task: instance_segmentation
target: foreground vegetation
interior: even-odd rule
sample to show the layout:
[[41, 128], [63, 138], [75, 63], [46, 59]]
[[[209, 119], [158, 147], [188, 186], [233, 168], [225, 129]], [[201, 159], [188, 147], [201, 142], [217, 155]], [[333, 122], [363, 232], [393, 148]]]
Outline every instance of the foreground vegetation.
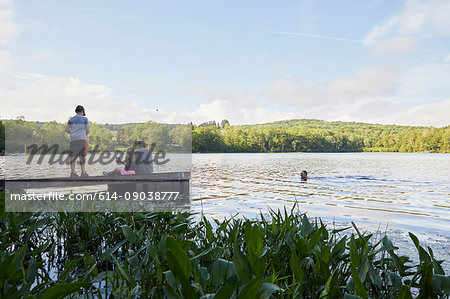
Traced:
[[172, 298], [301, 298], [412, 298], [412, 294], [424, 298], [447, 297], [450, 293], [450, 277], [445, 274], [430, 248], [424, 249], [414, 235], [410, 234], [412, 242], [418, 251], [420, 260], [416, 262], [396, 253], [397, 249], [386, 236], [378, 240], [373, 235], [361, 233], [354, 225], [352, 234], [328, 228], [320, 221], [310, 222], [307, 217], [294, 211], [270, 212], [270, 216], [254, 221], [233, 218], [223, 221], [208, 221], [204, 216], [193, 222], [194, 215], [187, 213], [132, 214], [128, 213], [4, 213], [4, 199], [1, 206], [0, 236], [0, 298], [40, 297], [45, 298], [57, 298], [68, 296], [127, 298], [143, 297]]
[[[365, 151], [374, 152], [423, 152], [450, 153], [450, 126], [440, 128], [336, 122], [328, 122], [317, 120], [289, 120], [264, 124], [241, 126], [232, 126], [225, 120], [219, 124], [215, 122], [209, 122], [198, 125], [164, 125], [153, 122], [115, 125], [91, 123], [91, 133], [88, 141], [90, 150], [105, 150], [112, 151], [126, 148], [136, 140], [143, 140], [149, 144], [155, 143], [157, 149], [173, 151], [177, 150], [199, 152], [361, 152]], [[7, 133], [9, 137], [7, 142], [8, 152], [24, 152], [24, 144], [58, 144], [61, 151], [67, 149], [69, 144], [68, 135], [64, 130], [65, 124], [53, 122], [27, 122], [22, 120], [8, 121]], [[0, 123], [0, 152], [4, 152], [4, 126]]]

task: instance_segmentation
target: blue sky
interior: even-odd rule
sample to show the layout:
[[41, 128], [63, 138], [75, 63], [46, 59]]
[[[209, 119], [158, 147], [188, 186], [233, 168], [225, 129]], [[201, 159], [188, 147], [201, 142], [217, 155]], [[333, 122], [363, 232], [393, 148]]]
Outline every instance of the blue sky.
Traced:
[[13, 118], [23, 114], [28, 120], [50, 120], [65, 121], [77, 104], [83, 104], [91, 121], [117, 123], [153, 120], [180, 123], [227, 119], [233, 124], [255, 123], [294, 118], [315, 118], [331, 120], [442, 126], [450, 124], [450, 18], [450, 1], [386, 1], [145, 1], [20, 1], [0, 0], [0, 96], [2, 100], [1, 118]]

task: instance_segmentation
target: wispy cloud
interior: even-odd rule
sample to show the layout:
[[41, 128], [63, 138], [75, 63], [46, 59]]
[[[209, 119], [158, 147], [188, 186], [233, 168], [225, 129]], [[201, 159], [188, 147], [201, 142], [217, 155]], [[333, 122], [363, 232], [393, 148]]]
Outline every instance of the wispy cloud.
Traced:
[[375, 53], [379, 55], [384, 55], [389, 54], [394, 55], [403, 53], [415, 49], [419, 46], [419, 41], [416, 37], [400, 36], [386, 40], [377, 45], [375, 49]]
[[[73, 111], [73, 107], [81, 103], [87, 110], [87, 114], [90, 120], [101, 123], [113, 123], [144, 122], [150, 120], [169, 123], [187, 123], [191, 121], [199, 123], [211, 120], [219, 121], [226, 118], [234, 124], [251, 123], [259, 123], [293, 118], [297, 115], [293, 111], [284, 112], [276, 109], [265, 107], [253, 99], [256, 95], [241, 91], [219, 91], [208, 97], [208, 102], [193, 106], [188, 110], [176, 108], [168, 110], [141, 104], [136, 100], [119, 98], [110, 88], [102, 84], [93, 84], [82, 81], [77, 78], [67, 78], [51, 77], [38, 74], [17, 73], [4, 87], [0, 85], [0, 97], [10, 99], [2, 105], [2, 117], [6, 119], [13, 119], [19, 115], [24, 115], [27, 120], [49, 121], [54, 120], [62, 122], [66, 121]], [[40, 105], [30, 105], [29, 99], [36, 101]]]
[[428, 126], [430, 125], [439, 127], [443, 126], [447, 126], [450, 124], [448, 118], [448, 113], [450, 110], [450, 99], [449, 99], [429, 104], [419, 105], [398, 113], [394, 119], [395, 123], [400, 124], [408, 124], [423, 125]]
[[309, 38], [313, 38], [329, 40], [342, 41], [356, 43], [362, 43], [362, 40], [352, 39], [340, 37], [322, 35], [303, 33], [299, 32], [295, 32], [277, 31], [272, 30], [268, 32], [270, 33], [282, 35], [287, 35], [305, 37]]
[[450, 20], [448, 16], [450, 12], [450, 2], [447, 0], [432, 0], [426, 1], [410, 0], [406, 0], [404, 6], [400, 12], [396, 14], [376, 25], [372, 29], [365, 37], [363, 43], [366, 46], [372, 46], [388, 38], [398, 35], [415, 35], [428, 38], [439, 36], [446, 36], [450, 35]]
[[275, 81], [272, 85], [264, 94], [271, 102], [279, 104], [285, 104], [302, 109], [314, 107], [329, 107], [337, 104], [341, 105], [346, 104], [349, 106], [357, 103], [363, 99], [369, 99], [389, 96], [396, 92], [399, 72], [396, 68], [374, 68], [370, 69], [361, 69], [353, 75], [348, 77], [343, 77], [336, 79], [324, 86], [313, 84], [309, 82], [283, 79]]

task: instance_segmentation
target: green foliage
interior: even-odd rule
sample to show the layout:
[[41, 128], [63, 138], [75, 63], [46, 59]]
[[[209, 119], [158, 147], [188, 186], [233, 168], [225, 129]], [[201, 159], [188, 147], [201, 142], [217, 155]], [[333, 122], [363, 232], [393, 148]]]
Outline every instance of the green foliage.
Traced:
[[113, 141], [111, 131], [109, 130], [103, 125], [91, 122], [90, 125], [90, 132], [88, 136], [88, 143], [90, 150], [92, 150], [97, 149], [98, 151], [105, 150], [109, 150], [113, 149], [112, 144], [113, 146]]
[[192, 132], [192, 150], [195, 152], [219, 152], [226, 151], [225, 145], [222, 139], [220, 129], [216, 126], [200, 126], [195, 128]]
[[39, 136], [38, 131], [39, 127], [37, 123], [33, 122], [25, 122], [21, 120], [14, 121], [10, 121], [5, 123], [5, 152], [9, 153], [13, 153], [17, 152], [22, 153], [25, 149], [25, 144], [39, 144], [41, 140], [41, 136]]
[[[99, 151], [113, 151], [120, 148], [126, 148], [131, 145], [137, 140], [144, 140], [148, 145], [155, 144], [155, 151], [161, 150], [175, 152], [196, 152], [363, 152], [437, 152], [446, 153], [450, 152], [450, 126], [440, 128], [366, 124], [362, 123], [328, 122], [317, 120], [291, 120], [257, 125], [231, 126], [227, 120], [223, 120], [219, 126], [215, 121], [203, 123], [198, 126], [169, 125], [152, 122], [115, 125], [91, 123], [91, 132], [89, 138], [89, 150], [93, 150], [96, 146]], [[25, 144], [58, 144], [61, 151], [68, 148], [68, 135], [64, 131], [65, 124], [53, 122], [27, 122], [20, 119], [6, 123], [6, 151], [10, 153], [23, 152]], [[2, 143], [1, 132], [2, 128], [0, 124], [0, 152]]]
[[241, 126], [231, 126], [223, 122], [220, 130], [215, 123], [206, 123], [193, 128], [193, 152], [360, 152], [364, 151], [375, 152], [450, 152], [450, 126], [441, 128], [386, 125], [379, 125], [359, 123], [329, 122], [317, 120], [289, 120], [271, 123]]
[[[190, 127], [186, 126], [180, 126], [177, 126], [171, 130], [170, 131], [169, 135], [170, 135], [171, 142], [170, 146], [178, 145], [183, 152], [191, 152], [192, 150], [192, 131]], [[168, 149], [171, 150], [173, 149]]]
[[193, 222], [194, 215], [187, 213], [136, 213], [4, 213], [4, 194], [2, 194], [0, 222], [0, 298], [40, 297], [49, 298], [75, 297], [155, 298], [412, 298], [412, 294], [421, 298], [446, 298], [450, 293], [450, 277], [445, 274], [430, 248], [424, 249], [415, 236], [411, 234], [412, 242], [419, 252], [420, 260], [414, 263], [407, 257], [395, 254], [397, 249], [387, 237], [376, 241], [372, 235], [363, 234], [354, 226], [355, 232], [342, 235], [342, 230], [328, 230], [320, 220], [312, 222], [305, 215], [286, 211], [270, 211], [270, 216], [253, 221], [236, 218], [211, 222], [204, 216]]
[[220, 125], [221, 128], [225, 128], [229, 126], [230, 126], [230, 124], [228, 120], [226, 119], [222, 120], [222, 121]]
[[65, 125], [53, 121], [51, 122], [47, 122], [42, 125], [39, 129], [34, 132], [39, 136], [41, 144], [47, 144], [51, 145], [56, 144], [60, 145], [62, 150], [68, 149], [69, 145], [69, 135], [65, 131]]
[[[161, 150], [175, 152], [191, 152], [192, 144], [192, 131], [189, 126], [160, 124], [153, 122], [149, 122], [142, 124], [106, 125], [90, 122], [90, 133], [88, 136], [88, 151], [114, 151], [117, 149], [125, 149], [133, 144], [137, 140], [144, 140], [148, 145], [155, 144], [154, 152]], [[69, 149], [69, 135], [65, 131], [66, 124], [54, 122], [28, 122], [20, 120], [15, 120], [6, 122], [6, 130], [3, 124], [0, 125], [0, 153], [5, 153], [5, 140], [4, 135], [6, 134], [6, 153], [23, 153], [25, 149], [25, 145], [29, 146], [35, 143], [38, 147], [41, 145], [58, 145], [58, 153]], [[2, 134], [2, 130], [6, 132]]]
[[151, 121], [144, 123], [117, 125], [110, 126], [111, 129], [114, 129], [117, 134], [116, 148], [122, 146], [129, 146], [138, 140], [144, 140], [149, 146], [155, 144], [154, 151], [187, 152], [191, 152], [192, 148], [192, 131], [189, 126], [183, 125], [174, 125], [162, 124]]

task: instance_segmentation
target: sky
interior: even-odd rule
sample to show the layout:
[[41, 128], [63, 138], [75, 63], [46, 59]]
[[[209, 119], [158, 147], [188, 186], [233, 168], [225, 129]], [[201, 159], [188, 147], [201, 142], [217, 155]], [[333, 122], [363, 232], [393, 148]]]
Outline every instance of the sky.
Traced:
[[327, 120], [409, 125], [450, 126], [450, 0], [417, 1], [374, 0], [228, 1], [134, 1], [100, 0], [96, 1], [0, 0], [0, 119], [14, 119], [21, 114], [28, 120], [65, 122], [78, 104], [84, 105], [89, 120], [99, 123], [118, 123], [151, 121], [174, 123], [201, 122], [226, 119], [232, 124], [253, 124], [280, 120], [310, 118]]

